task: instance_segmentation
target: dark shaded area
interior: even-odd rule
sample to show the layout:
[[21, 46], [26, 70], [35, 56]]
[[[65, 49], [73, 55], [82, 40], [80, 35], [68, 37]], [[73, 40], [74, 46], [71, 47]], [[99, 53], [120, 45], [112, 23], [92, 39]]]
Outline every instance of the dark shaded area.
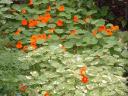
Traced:
[[100, 8], [104, 6], [108, 6], [109, 8], [109, 12], [113, 14], [114, 18], [114, 19], [111, 20], [110, 18], [104, 18], [108, 20], [106, 21], [110, 21], [108, 22], [112, 23], [116, 25], [119, 25], [122, 30], [125, 31], [123, 30], [128, 30], [128, 0], [96, 0], [96, 2], [98, 6], [99, 8], [100, 6]]

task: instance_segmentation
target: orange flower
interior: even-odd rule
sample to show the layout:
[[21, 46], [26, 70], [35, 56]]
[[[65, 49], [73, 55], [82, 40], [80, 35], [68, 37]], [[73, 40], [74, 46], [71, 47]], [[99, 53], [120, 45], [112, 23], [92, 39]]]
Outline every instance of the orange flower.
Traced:
[[22, 92], [26, 92], [27, 88], [28, 87], [24, 84], [20, 84], [19, 86], [19, 90]]
[[29, 6], [33, 5], [33, 0], [29, 0], [29, 4], [27, 5], [31, 5]]
[[106, 26], [103, 25], [98, 28], [98, 32], [101, 32], [106, 30]]
[[45, 18], [49, 19], [47, 20], [51, 19], [51, 17], [50, 13], [48, 13], [46, 12], [44, 16], [45, 16]]
[[22, 14], [26, 14], [27, 13], [26, 9], [22, 9], [21, 12]]
[[16, 45], [16, 48], [20, 49], [24, 46], [22, 46], [22, 42], [20, 41], [18, 41]]
[[62, 5], [60, 6], [59, 6], [58, 10], [62, 12], [63, 11], [65, 10], [64, 6]]
[[41, 34], [41, 39], [46, 40], [47, 38], [46, 34], [44, 33], [45, 34]]
[[70, 35], [75, 35], [77, 31], [75, 30], [71, 30], [70, 33]]
[[45, 15], [43, 16], [38, 16], [38, 20], [42, 22], [42, 23], [46, 23], [50, 20], [48, 19], [51, 19], [51, 15], [49, 13], [45, 13]]
[[48, 92], [46, 91], [44, 95], [45, 96], [50, 96]]
[[96, 36], [97, 32], [97, 30], [93, 30], [92, 33], [93, 36]]
[[74, 16], [73, 19], [74, 22], [78, 22], [78, 17], [76, 16]]
[[18, 34], [22, 31], [19, 29], [13, 34], [18, 35], [20, 35]]
[[31, 42], [31, 44], [30, 44], [33, 49], [36, 49], [37, 47], [37, 46], [36, 42]]
[[37, 36], [36, 35], [32, 35], [30, 39], [31, 42], [34, 43], [32, 42], [37, 42]]
[[111, 29], [107, 29], [106, 32], [108, 36], [112, 36], [113, 33], [112, 33]]
[[82, 83], [88, 83], [88, 81], [89, 81], [87, 76], [83, 76], [81, 80]]
[[85, 65], [84, 67], [80, 68], [80, 74], [81, 76], [85, 76], [86, 69]]
[[57, 26], [63, 26], [63, 21], [61, 20], [59, 20], [56, 22]]
[[111, 30], [114, 31], [118, 31], [119, 30], [119, 26], [111, 26]]
[[26, 19], [23, 19], [21, 23], [22, 23], [23, 26], [26, 26], [28, 23]]
[[37, 26], [38, 22], [37, 20], [30, 19], [29, 22], [28, 27], [31, 28], [29, 27], [33, 27]]
[[47, 11], [51, 11], [51, 6], [48, 6], [47, 9]]

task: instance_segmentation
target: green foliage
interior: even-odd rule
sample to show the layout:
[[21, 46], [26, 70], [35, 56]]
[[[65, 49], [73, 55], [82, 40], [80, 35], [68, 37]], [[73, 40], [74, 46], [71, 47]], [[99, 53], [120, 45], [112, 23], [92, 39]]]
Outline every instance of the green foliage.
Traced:
[[[85, 94], [89, 96], [115, 96], [117, 95], [122, 96], [126, 96], [125, 92], [127, 88], [126, 89], [125, 83], [123, 83], [126, 79], [122, 77], [122, 75], [124, 71], [123, 67], [124, 61], [126, 59], [121, 59], [119, 55], [113, 54], [111, 56], [111, 53], [107, 47], [110, 45], [107, 45], [102, 48], [96, 48], [95, 50], [91, 50], [87, 49], [83, 51], [82, 50], [82, 54], [75, 54], [75, 55], [68, 52], [63, 53], [63, 50], [60, 49], [59, 46], [51, 45], [47, 47], [40, 48], [32, 52], [25, 54], [24, 56], [19, 58], [19, 59], [26, 67], [28, 66], [34, 70], [30, 70], [30, 74], [26, 75], [28, 80], [26, 85], [31, 86], [31, 90], [35, 90], [36, 94], [40, 92], [42, 94], [46, 91], [51, 92], [49, 93], [53, 96], [81, 96]], [[90, 83], [86, 84], [81, 83], [80, 75], [79, 71], [81, 67], [86, 65], [87, 67], [87, 73], [86, 73], [89, 78], [89, 82]], [[29, 91], [28, 92], [30, 95]]]

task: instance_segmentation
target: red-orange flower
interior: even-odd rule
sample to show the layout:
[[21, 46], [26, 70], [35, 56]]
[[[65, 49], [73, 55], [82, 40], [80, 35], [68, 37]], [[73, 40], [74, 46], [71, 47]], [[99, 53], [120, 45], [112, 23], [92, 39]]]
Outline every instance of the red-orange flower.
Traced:
[[50, 96], [48, 92], [46, 91], [44, 95], [45, 96]]
[[87, 76], [82, 76], [81, 81], [83, 83], [88, 83], [88, 81], [89, 81]]
[[31, 5], [29, 6], [33, 5], [33, 0], [29, 0], [29, 4], [27, 5]]
[[98, 32], [101, 32], [106, 30], [106, 26], [103, 25], [98, 28]]
[[16, 45], [16, 48], [21, 49], [23, 46], [21, 41], [18, 41]]
[[57, 26], [63, 26], [63, 21], [61, 20], [59, 20], [56, 22]]
[[59, 6], [58, 10], [60, 11], [64, 11], [65, 9], [66, 8], [62, 5], [60, 6]]
[[27, 13], [26, 9], [22, 9], [21, 12], [22, 14], [26, 14]]
[[73, 19], [74, 22], [78, 22], [78, 17], [76, 16], [74, 16]]
[[20, 84], [19, 86], [19, 90], [22, 92], [26, 92], [26, 91], [28, 87], [24, 84]]
[[23, 26], [26, 26], [28, 23], [26, 19], [23, 19], [21, 23], [22, 23]]

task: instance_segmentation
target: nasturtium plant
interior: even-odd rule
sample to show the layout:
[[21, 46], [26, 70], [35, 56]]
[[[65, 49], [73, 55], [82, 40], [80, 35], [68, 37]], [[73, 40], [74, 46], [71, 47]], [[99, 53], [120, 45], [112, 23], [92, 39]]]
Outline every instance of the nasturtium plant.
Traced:
[[[125, 72], [124, 67], [127, 62], [127, 49], [123, 50], [126, 45], [121, 38], [118, 38], [119, 26], [111, 24], [107, 24], [105, 20], [101, 18], [97, 18], [99, 10], [96, 6], [93, 0], [28, 0], [22, 1], [16, 0], [7, 2], [2, 0], [0, 2], [0, 32], [0, 54], [1, 52], [0, 59], [1, 60], [0, 67], [0, 84], [0, 95], [4, 96], [70, 96], [127, 96], [127, 89], [125, 84], [126, 78], [122, 77], [123, 73]], [[101, 13], [101, 15], [105, 15], [106, 11]]]

